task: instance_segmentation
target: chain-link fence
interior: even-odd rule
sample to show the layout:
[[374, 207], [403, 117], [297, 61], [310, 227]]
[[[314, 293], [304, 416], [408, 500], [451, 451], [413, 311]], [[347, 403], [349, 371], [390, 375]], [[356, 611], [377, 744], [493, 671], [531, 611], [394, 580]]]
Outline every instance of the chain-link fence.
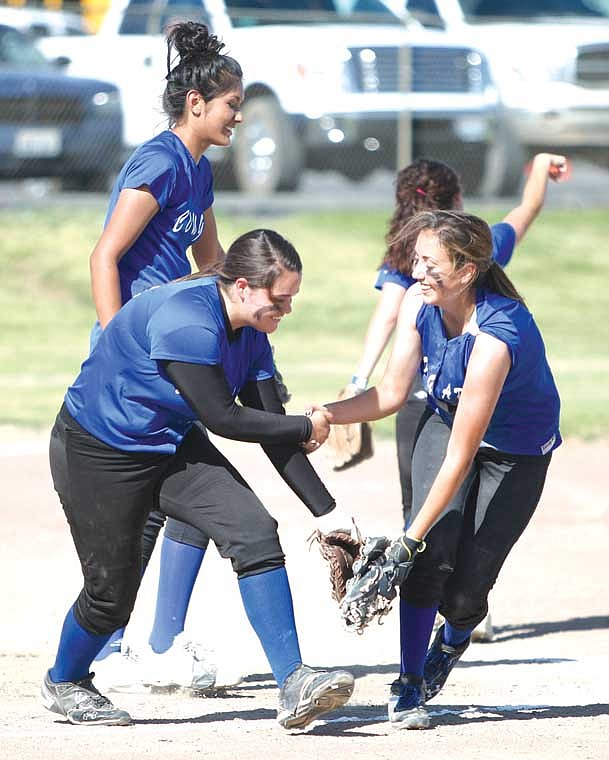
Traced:
[[497, 100], [484, 57], [473, 48], [451, 42], [451, 36], [441, 32], [425, 33], [408, 25], [379, 0], [359, 0], [355, 3], [326, 0], [136, 0], [120, 3], [100, 1], [107, 9], [105, 16], [94, 3], [87, 3], [87, 18], [105, 17], [96, 35], [78, 35], [81, 6], [63, 6], [62, 15], [53, 15], [53, 26], [32, 6], [17, 11], [0, 6], [0, 177], [58, 176], [66, 188], [105, 189], [127, 154], [164, 126], [159, 104], [166, 72], [164, 30], [177, 19], [192, 18], [206, 23], [223, 39], [244, 70], [245, 95], [242, 124], [236, 129], [231, 148], [210, 148], [217, 187], [260, 193], [297, 189], [305, 169], [333, 170], [355, 180], [378, 168], [404, 166], [413, 156], [427, 155], [447, 162], [460, 171], [468, 190], [474, 190], [482, 181], [498, 136]]

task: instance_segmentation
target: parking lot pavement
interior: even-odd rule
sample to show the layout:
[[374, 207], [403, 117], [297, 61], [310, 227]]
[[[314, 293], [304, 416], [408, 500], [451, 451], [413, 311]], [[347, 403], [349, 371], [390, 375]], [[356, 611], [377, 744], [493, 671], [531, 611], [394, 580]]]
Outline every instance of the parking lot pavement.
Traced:
[[[336, 173], [306, 171], [300, 190], [292, 193], [279, 193], [269, 197], [250, 196], [235, 192], [217, 191], [215, 207], [228, 213], [244, 215], [271, 215], [301, 211], [344, 209], [390, 209], [393, 204], [393, 173], [380, 169], [361, 181], [350, 181]], [[582, 161], [575, 161], [570, 181], [559, 186], [550, 183], [545, 204], [547, 208], [578, 209], [597, 207], [609, 207], [609, 171]], [[62, 193], [52, 180], [39, 179], [19, 182], [0, 182], [0, 209], [5, 207], [42, 206], [62, 205], [67, 202], [81, 206], [101, 205], [105, 209], [108, 198], [108, 193]], [[467, 199], [470, 204], [499, 205], [504, 206], [509, 205], [512, 199], [472, 197]]]

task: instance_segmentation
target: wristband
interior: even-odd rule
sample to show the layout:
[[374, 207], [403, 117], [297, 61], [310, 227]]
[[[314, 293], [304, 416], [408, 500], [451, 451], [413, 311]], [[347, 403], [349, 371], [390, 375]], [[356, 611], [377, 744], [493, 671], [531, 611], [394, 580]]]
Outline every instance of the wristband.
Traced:
[[358, 390], [362, 391], [366, 390], [368, 382], [368, 377], [362, 377], [355, 375], [351, 378], [351, 385], [355, 386]]

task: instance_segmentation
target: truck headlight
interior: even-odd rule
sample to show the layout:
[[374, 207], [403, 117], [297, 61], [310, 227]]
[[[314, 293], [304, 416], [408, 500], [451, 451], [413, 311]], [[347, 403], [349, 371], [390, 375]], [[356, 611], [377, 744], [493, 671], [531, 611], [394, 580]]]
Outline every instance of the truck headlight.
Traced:
[[121, 106], [120, 95], [118, 91], [106, 91], [102, 90], [97, 92], [92, 96], [91, 101], [94, 107], [98, 110], [106, 112], [119, 110]]

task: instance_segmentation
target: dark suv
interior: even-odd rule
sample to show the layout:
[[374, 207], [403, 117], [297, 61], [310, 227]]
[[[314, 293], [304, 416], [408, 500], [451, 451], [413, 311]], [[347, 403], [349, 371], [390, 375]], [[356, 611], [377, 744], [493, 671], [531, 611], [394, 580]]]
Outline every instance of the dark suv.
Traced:
[[73, 189], [104, 189], [119, 167], [122, 145], [122, 115], [118, 88], [107, 82], [90, 79], [80, 79], [64, 75], [44, 58], [26, 35], [9, 26], [0, 25], [0, 177], [6, 179], [49, 176], [62, 178], [65, 187]]

